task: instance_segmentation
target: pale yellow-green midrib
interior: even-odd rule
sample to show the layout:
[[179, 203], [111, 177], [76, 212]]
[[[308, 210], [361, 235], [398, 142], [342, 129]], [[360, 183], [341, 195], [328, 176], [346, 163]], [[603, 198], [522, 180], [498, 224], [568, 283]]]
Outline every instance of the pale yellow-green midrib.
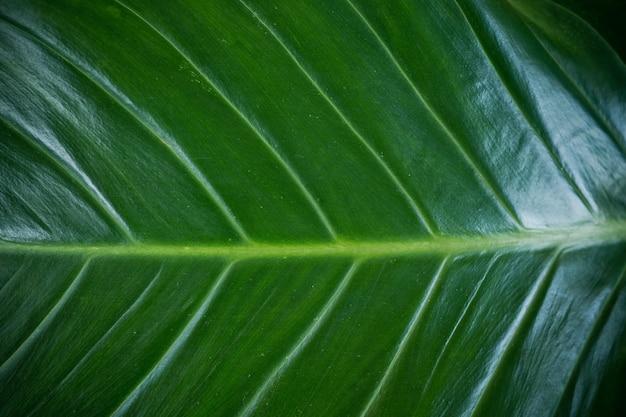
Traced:
[[341, 240], [330, 242], [294, 243], [239, 243], [214, 245], [190, 244], [141, 244], [107, 245], [26, 243], [0, 242], [0, 254], [17, 253], [97, 256], [184, 257], [212, 257], [236, 259], [270, 258], [337, 257], [356, 258], [360, 259], [414, 255], [475, 253], [475, 252], [526, 248], [531, 249], [546, 247], [570, 247], [622, 241], [626, 241], [626, 221], [587, 225], [575, 228], [544, 231], [528, 231], [486, 236], [440, 237], [428, 237], [412, 240], [351, 241]]

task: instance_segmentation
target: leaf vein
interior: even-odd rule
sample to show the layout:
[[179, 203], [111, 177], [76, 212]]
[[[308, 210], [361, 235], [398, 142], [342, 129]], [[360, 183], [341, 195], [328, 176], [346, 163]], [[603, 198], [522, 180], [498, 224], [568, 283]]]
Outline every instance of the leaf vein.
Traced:
[[380, 399], [381, 391], [388, 383], [396, 366], [416, 328], [418, 327], [426, 310], [436, 298], [435, 293], [443, 279], [445, 271], [449, 262], [449, 257], [446, 257], [441, 263], [412, 317], [405, 329], [400, 341], [397, 346], [392, 359], [386, 368], [385, 372], [374, 390], [371, 394], [367, 403], [359, 416], [364, 417], [370, 413], [375, 403]]
[[405, 186], [387, 162], [382, 159], [379, 154], [374, 148], [356, 128], [327, 93], [323, 89], [320, 84], [314, 77], [310, 71], [305, 68], [293, 49], [288, 46], [286, 42], [273, 26], [268, 24], [264, 18], [254, 9], [242, 0], [238, 1], [268, 30], [304, 75], [331, 107], [349, 129], [373, 157], [377, 163], [386, 173], [400, 192], [429, 234], [433, 234], [436, 229], [436, 227], [426, 214], [426, 210], [421, 202], [416, 198], [411, 195]]
[[295, 359], [301, 353], [325, 322], [328, 317], [341, 297], [359, 266], [358, 262], [353, 263], [318, 314], [311, 325], [305, 330], [282, 361], [277, 364], [256, 392], [252, 398], [245, 406], [238, 415], [242, 417], [251, 415], [255, 410], [261, 400], [268, 392]]
[[586, 197], [585, 193], [566, 169], [553, 150], [551, 146], [549, 146], [548, 141], [531, 120], [527, 112], [522, 105], [518, 95], [511, 90], [506, 82], [498, 65], [496, 65], [482, 39], [478, 34], [463, 8], [460, 4], [458, 0], [453, 0], [467, 23], [468, 27], [472, 32], [476, 41], [480, 44], [481, 49], [502, 85], [517, 108], [521, 115], [536, 137], [542, 145], [564, 179], [591, 215], [597, 217], [597, 207]]
[[576, 385], [577, 382], [581, 382], [576, 377], [583, 365], [583, 358], [592, 348], [594, 343], [598, 341], [598, 336], [602, 328], [608, 321], [611, 313], [617, 302], [623, 285], [626, 280], [626, 263], [618, 279], [597, 314], [597, 318], [590, 330], [586, 339], [580, 351], [577, 359], [564, 385], [556, 410], [560, 409], [566, 399], [565, 394]]
[[18, 26], [27, 36], [44, 47], [57, 56], [73, 68], [109, 97], [122, 109], [134, 119], [141, 127], [145, 131], [151, 136], [157, 139], [158, 142], [164, 144], [168, 150], [181, 164], [191, 176], [202, 188], [213, 202], [214, 201], [233, 229], [246, 241], [250, 240], [243, 227], [221, 196], [206, 177], [200, 171], [188, 156], [183, 151], [174, 140], [165, 134], [158, 134], [157, 131], [163, 131], [157, 126], [151, 126], [150, 122], [141, 118], [139, 114], [139, 110], [132, 105], [132, 101], [122, 99], [123, 95], [119, 93], [116, 89], [103, 80], [98, 80], [93, 77], [76, 62], [56, 48], [39, 37]]
[[49, 160], [63, 173], [68, 176], [71, 180], [81, 188], [86, 191], [96, 205], [106, 214], [116, 227], [129, 242], [133, 243], [137, 242], [132, 231], [123, 218], [117, 211], [113, 205], [87, 176], [79, 170], [77, 163], [72, 160], [68, 153], [64, 158], [24, 132], [0, 115], [0, 121], [10, 129], [25, 140], [29, 145], [37, 150]]
[[541, 275], [536, 281], [527, 297], [520, 308], [519, 313], [504, 336], [494, 349], [494, 360], [488, 367], [484, 378], [476, 387], [472, 396], [473, 405], [466, 408], [474, 410], [470, 417], [484, 415], [482, 408], [486, 406], [485, 403], [488, 399], [491, 390], [496, 389], [494, 384], [498, 382], [498, 375], [503, 372], [508, 357], [512, 354], [512, 350], [520, 346], [519, 339], [523, 336], [523, 332], [535, 317], [539, 310], [557, 269], [557, 264], [562, 252], [562, 248], [558, 248], [554, 253], [552, 257], [547, 263]]
[[433, 378], [437, 371], [441, 361], [446, 354], [450, 345], [451, 340], [455, 337], [460, 326], [463, 322], [471, 307], [474, 303], [478, 294], [480, 291], [486, 278], [489, 274], [500, 255], [496, 254], [492, 258], [484, 273], [480, 279], [476, 284], [464, 308], [447, 338], [434, 364], [429, 376], [422, 389], [422, 397], [428, 389]]
[[4, 375], [11, 372], [11, 368], [17, 364], [24, 361], [24, 355], [28, 355], [28, 350], [33, 347], [37, 340], [46, 330], [55, 319], [71, 297], [74, 295], [87, 274], [88, 269], [91, 261], [88, 258], [83, 264], [81, 268], [72, 280], [66, 290], [33, 331], [13, 353], [10, 357], [6, 359], [0, 367], [0, 380], [2, 380]]
[[139, 397], [155, 380], [159, 378], [178, 356], [187, 341], [205, 314], [220, 290], [229, 275], [234, 263], [230, 263], [221, 273], [204, 299], [201, 304], [175, 339], [153, 367], [138, 383], [111, 415], [116, 417], [126, 415], [132, 405], [136, 402]]
[[626, 221], [612, 221], [599, 225], [589, 224], [570, 229], [556, 229], [549, 231], [529, 231], [522, 233], [509, 233], [481, 236], [435, 237], [424, 239], [321, 242], [317, 243], [258, 243], [227, 245], [209, 245], [144, 244], [132, 245], [40, 244], [0, 241], [0, 253], [31, 254], [54, 254], [60, 256], [105, 256], [109, 257], [122, 256], [136, 256], [152, 258], [218, 258], [239, 260], [256, 259], [321, 258], [321, 257], [367, 259], [426, 254], [449, 254], [478, 253], [486, 250], [509, 249], [536, 249], [554, 247], [571, 247], [579, 245], [590, 245], [602, 242], [621, 242], [626, 240]]
[[18, 269], [12, 273], [10, 277], [6, 280], [0, 288], [0, 300], [7, 299], [9, 298], [5, 294], [9, 291], [13, 284], [13, 282], [21, 278], [28, 269], [28, 264], [24, 261], [22, 261]]
[[426, 100], [416, 85], [410, 78], [398, 61], [385, 42], [358, 8], [353, 4], [351, 0], [347, 0], [348, 3], [376, 39], [398, 71], [409, 85], [419, 100], [424, 106], [428, 112], [442, 129], [465, 160], [483, 185], [491, 194], [496, 200], [499, 205], [518, 228], [522, 226], [519, 218], [514, 209], [503, 194], [494, 186], [467, 151], [461, 144], [454, 133], [448, 127], [430, 104]]
[[[610, 125], [589, 97], [573, 79], [569, 72], [564, 68], [546, 46], [544, 41], [537, 35], [536, 30], [528, 23], [526, 19], [522, 18], [521, 20], [550, 59], [556, 66], [564, 77], [565, 77], [576, 92], [575, 98], [584, 106], [592, 112], [594, 118], [601, 128], [605, 131], [612, 141], [620, 151], [623, 156], [626, 156], [626, 137], [622, 135]], [[566, 13], [572, 13], [568, 9], [561, 6], [556, 3], [551, 2], [556, 7], [561, 9]], [[510, 2], [514, 10], [520, 15], [524, 14]]]
[[[166, 34], [129, 6], [119, 0], [114, 1], [129, 11], [147, 25], [164, 40], [217, 92], [228, 106], [244, 123], [262, 143], [287, 173], [303, 195], [314, 211], [324, 226], [329, 235], [334, 239], [338, 237], [327, 215], [318, 203], [291, 164], [284, 155], [282, 155], [276, 147], [272, 145], [268, 139], [257, 126], [256, 127], [251, 118], [244, 114], [242, 110], [230, 99], [224, 90], [193, 62], [191, 58], [171, 39]], [[185, 157], [189, 164], [193, 163], [186, 157]]]

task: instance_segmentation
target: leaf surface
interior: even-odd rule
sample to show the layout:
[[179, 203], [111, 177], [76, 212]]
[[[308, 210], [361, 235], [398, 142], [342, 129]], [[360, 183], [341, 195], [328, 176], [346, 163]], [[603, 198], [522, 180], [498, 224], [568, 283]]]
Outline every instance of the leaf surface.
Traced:
[[0, 415], [313, 415], [526, 416], [589, 415], [607, 393], [599, 389], [623, 358], [626, 313], [626, 67], [597, 34], [569, 11], [551, 2], [476, 0], [425, 2], [344, 1], [285, 4], [247, 0], [228, 2], [75, 1], [7, 0], [0, 4], [0, 388]]

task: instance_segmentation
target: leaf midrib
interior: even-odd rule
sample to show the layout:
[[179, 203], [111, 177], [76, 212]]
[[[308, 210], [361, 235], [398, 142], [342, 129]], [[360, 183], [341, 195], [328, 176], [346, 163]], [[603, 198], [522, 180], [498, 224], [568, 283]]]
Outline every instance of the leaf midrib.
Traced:
[[626, 219], [598, 224], [588, 224], [573, 228], [546, 230], [535, 230], [480, 236], [458, 236], [454, 237], [438, 236], [407, 240], [338, 240], [327, 242], [237, 242], [230, 244], [179, 244], [171, 243], [84, 244], [25, 243], [7, 242], [0, 243], [0, 254], [17, 253], [69, 255], [79, 255], [91, 257], [222, 258], [235, 260], [256, 259], [317, 258], [333, 257], [359, 259], [417, 255], [473, 253], [492, 250], [537, 249], [544, 247], [569, 247], [621, 241], [626, 241]]

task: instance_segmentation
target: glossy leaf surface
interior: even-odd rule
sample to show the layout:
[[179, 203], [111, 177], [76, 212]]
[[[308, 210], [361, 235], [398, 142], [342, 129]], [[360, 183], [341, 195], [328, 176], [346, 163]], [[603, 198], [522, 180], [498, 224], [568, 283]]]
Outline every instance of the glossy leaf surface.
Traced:
[[626, 310], [626, 67], [590, 27], [565, 9], [550, 2], [493, 0], [284, 2], [242, 1], [206, 2], [4, 0], [0, 12], [0, 415], [205, 415], [587, 416], [608, 393], [600, 388], [624, 353]]

